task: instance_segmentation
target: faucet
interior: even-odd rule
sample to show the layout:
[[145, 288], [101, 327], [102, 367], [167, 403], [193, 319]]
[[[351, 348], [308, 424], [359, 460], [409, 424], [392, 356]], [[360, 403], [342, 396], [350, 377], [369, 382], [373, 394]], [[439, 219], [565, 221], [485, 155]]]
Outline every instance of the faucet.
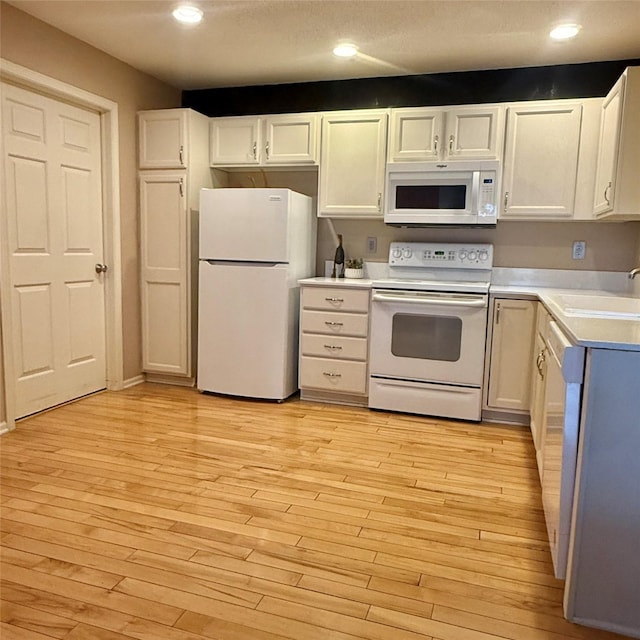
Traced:
[[629, 279], [634, 279], [636, 275], [638, 275], [640, 272], [640, 267], [638, 267], [631, 270], [628, 275]]

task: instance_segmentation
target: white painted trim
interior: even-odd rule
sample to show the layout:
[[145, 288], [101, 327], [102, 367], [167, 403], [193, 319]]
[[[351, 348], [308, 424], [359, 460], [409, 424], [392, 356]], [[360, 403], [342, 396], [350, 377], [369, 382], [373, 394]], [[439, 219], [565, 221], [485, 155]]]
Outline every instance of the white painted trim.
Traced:
[[146, 375], [143, 374], [127, 379], [123, 381], [123, 389], [127, 389], [145, 382], [146, 380], [145, 376]]
[[182, 377], [169, 374], [146, 372], [146, 382], [185, 387], [195, 387], [195, 378], [191, 377]]
[[10, 428], [7, 422], [0, 422], [0, 436], [5, 434], [11, 431], [15, 428], [15, 424], [11, 427]]
[[[118, 104], [101, 96], [83, 90], [4, 59], [0, 59], [0, 79], [33, 91], [99, 112], [101, 123], [102, 145], [104, 249], [105, 262], [110, 267], [105, 290], [106, 324], [106, 382], [108, 390], [119, 390], [123, 388], [123, 329], [122, 306], [122, 277], [120, 223], [119, 152]], [[15, 386], [7, 372], [13, 371], [13, 346], [8, 338], [12, 334], [10, 326], [8, 260], [6, 243], [0, 242], [0, 298], [2, 314], [6, 409], [8, 429], [14, 428], [15, 420], [14, 402]], [[3, 239], [7, 237], [6, 222], [1, 230]]]

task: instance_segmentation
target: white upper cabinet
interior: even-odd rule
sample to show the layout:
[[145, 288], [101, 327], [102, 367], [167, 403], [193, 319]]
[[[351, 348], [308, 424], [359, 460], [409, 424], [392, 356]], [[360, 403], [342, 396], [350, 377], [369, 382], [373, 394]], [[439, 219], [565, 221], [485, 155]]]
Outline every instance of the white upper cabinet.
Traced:
[[253, 116], [245, 116], [222, 118], [212, 118], [210, 122], [210, 162], [211, 166], [230, 167], [265, 166], [318, 165], [318, 131], [319, 115], [311, 113], [257, 117]]
[[640, 67], [631, 67], [626, 70], [605, 99], [603, 106], [598, 150], [594, 200], [594, 212], [598, 218], [610, 218], [627, 220], [640, 219]]
[[230, 117], [228, 118], [213, 118], [210, 122], [210, 162], [212, 166], [247, 165], [259, 165], [259, 146], [261, 142], [260, 118], [254, 117]]
[[324, 114], [322, 121], [322, 144], [319, 174], [318, 213], [320, 217], [372, 218], [381, 218], [383, 214], [382, 208], [385, 172], [385, 159], [387, 128], [387, 110], [355, 110]]
[[185, 168], [187, 164], [187, 129], [190, 110], [186, 109], [167, 109], [139, 112], [139, 168], [144, 169], [166, 169]]
[[574, 215], [580, 141], [582, 106], [579, 102], [547, 101], [533, 105], [516, 105], [508, 107], [503, 179], [503, 200], [500, 218], [529, 218], [570, 218]]
[[454, 108], [414, 108], [392, 109], [391, 113], [388, 152], [388, 162], [469, 159], [499, 159], [502, 149], [504, 126], [504, 108], [500, 106], [486, 106], [479, 105]]
[[422, 161], [438, 159], [442, 146], [444, 114], [441, 109], [406, 108], [404, 109], [391, 109], [390, 116], [388, 150], [388, 162]]
[[263, 163], [269, 165], [292, 165], [305, 164], [316, 165], [318, 162], [319, 114], [295, 114], [293, 115], [271, 116], [264, 119], [264, 146]]

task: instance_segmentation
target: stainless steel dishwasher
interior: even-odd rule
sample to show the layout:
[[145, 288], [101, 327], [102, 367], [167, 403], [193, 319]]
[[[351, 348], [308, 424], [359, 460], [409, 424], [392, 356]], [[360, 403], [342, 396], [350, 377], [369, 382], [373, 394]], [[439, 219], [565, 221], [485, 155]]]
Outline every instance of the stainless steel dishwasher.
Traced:
[[542, 496], [546, 523], [555, 574], [556, 578], [564, 579], [566, 575], [576, 468], [582, 387], [584, 373], [585, 349], [572, 344], [553, 320], [549, 325], [546, 386], [542, 441], [543, 452]]

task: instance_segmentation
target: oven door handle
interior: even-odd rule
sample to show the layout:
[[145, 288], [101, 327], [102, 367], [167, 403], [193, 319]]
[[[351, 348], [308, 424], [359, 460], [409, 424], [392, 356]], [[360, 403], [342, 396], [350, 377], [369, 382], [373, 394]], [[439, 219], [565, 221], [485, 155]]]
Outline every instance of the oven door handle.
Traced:
[[487, 301], [483, 298], [479, 298], [467, 300], [465, 299], [450, 299], [437, 297], [417, 296], [411, 296], [402, 294], [382, 293], [375, 292], [372, 297], [373, 301], [386, 302], [396, 302], [416, 303], [428, 305], [449, 306], [476, 308], [487, 308]]

